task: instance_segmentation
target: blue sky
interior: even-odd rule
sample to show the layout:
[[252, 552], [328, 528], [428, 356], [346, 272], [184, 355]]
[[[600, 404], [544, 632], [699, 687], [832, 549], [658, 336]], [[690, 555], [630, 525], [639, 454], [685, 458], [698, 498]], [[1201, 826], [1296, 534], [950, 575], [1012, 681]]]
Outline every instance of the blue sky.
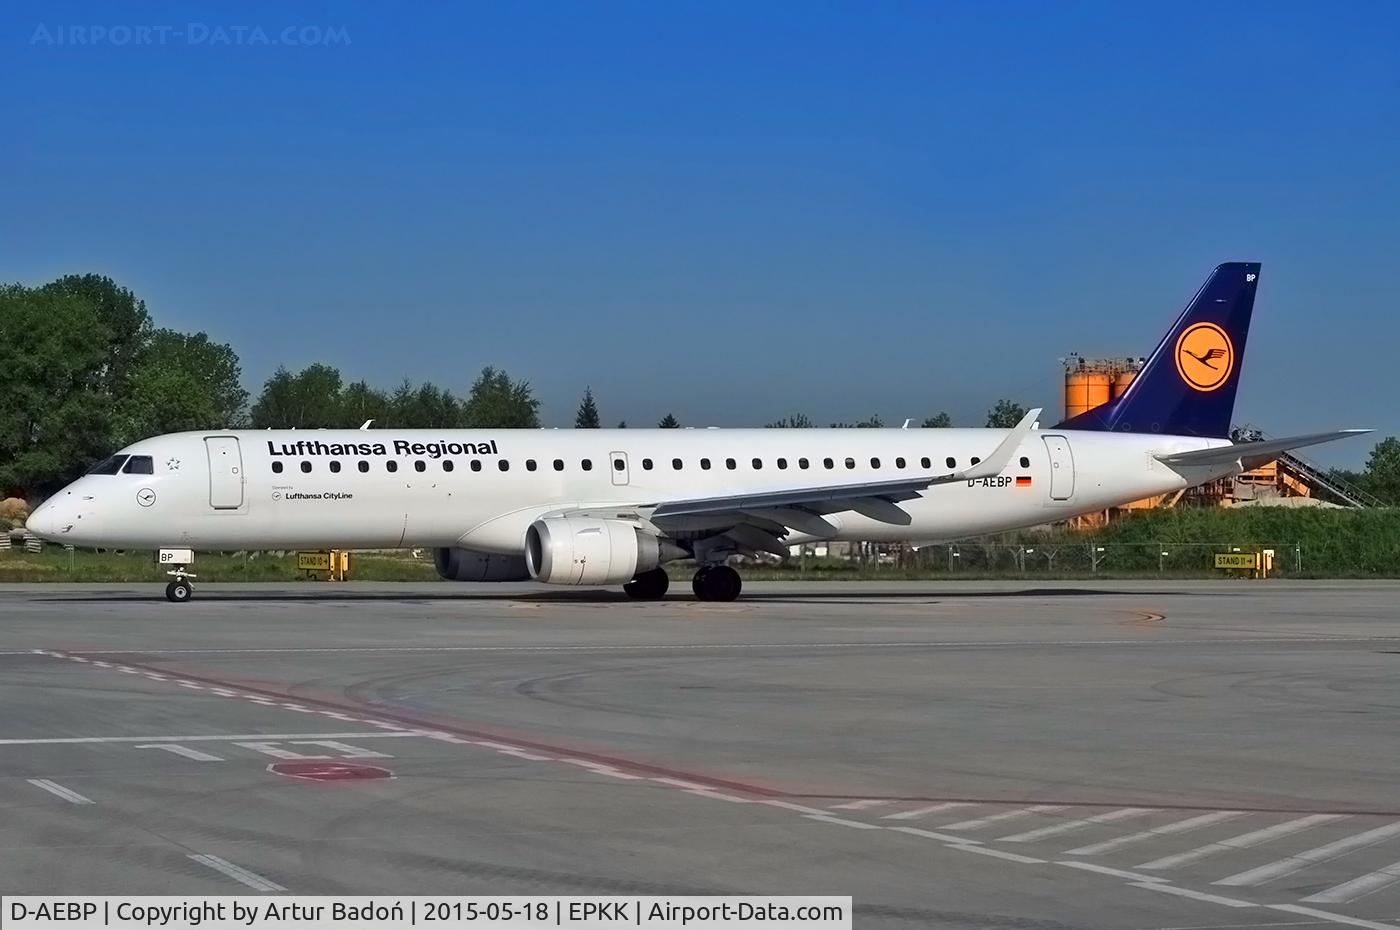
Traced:
[[[162, 325], [204, 330], [237, 346], [251, 391], [277, 367], [323, 361], [387, 386], [407, 376], [465, 389], [482, 365], [499, 364], [537, 387], [548, 423], [568, 424], [584, 384], [592, 384], [606, 421], [650, 425], [670, 409], [686, 424], [755, 425], [797, 410], [823, 422], [881, 413], [888, 423], [944, 409], [971, 426], [1000, 395], [1059, 411], [1062, 355], [1145, 355], [1215, 263], [1257, 259], [1265, 264], [1236, 416], [1277, 434], [1359, 424], [1398, 434], [1396, 350], [1400, 340], [1400, 6], [1393, 4], [847, 4], [660, 3], [421, 5], [406, 13], [381, 4], [18, 4], [0, 19], [0, 112], [7, 130], [1, 152], [0, 279], [35, 283], [69, 272], [102, 271], [138, 291]], [[1354, 442], [1317, 453], [1325, 462], [1360, 462], [1370, 443]], [[73, 38], [72, 26], [106, 26], [110, 39]]]

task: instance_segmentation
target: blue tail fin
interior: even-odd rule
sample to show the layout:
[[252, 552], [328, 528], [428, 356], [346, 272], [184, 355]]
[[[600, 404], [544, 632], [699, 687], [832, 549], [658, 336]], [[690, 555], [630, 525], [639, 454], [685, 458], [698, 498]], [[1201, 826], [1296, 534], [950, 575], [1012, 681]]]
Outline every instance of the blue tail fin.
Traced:
[[1217, 267], [1146, 362], [1135, 378], [1119, 398], [1059, 423], [1057, 429], [1113, 431], [1218, 437], [1228, 436], [1260, 269], [1260, 263], [1226, 263]]

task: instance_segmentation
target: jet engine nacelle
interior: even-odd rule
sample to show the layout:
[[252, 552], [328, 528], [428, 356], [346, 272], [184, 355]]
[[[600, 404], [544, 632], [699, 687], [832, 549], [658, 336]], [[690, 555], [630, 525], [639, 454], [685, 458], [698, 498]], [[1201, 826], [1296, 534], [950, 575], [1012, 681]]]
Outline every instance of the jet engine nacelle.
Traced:
[[526, 532], [526, 561], [531, 577], [540, 582], [576, 585], [606, 585], [630, 582], [638, 573], [656, 568], [662, 560], [661, 544], [657, 537], [641, 530], [634, 524], [623, 520], [577, 517], [545, 517], [534, 522]]
[[438, 547], [434, 551], [434, 564], [439, 575], [445, 580], [469, 582], [502, 582], [527, 581], [531, 577], [524, 558], [518, 555], [504, 555], [463, 548]]

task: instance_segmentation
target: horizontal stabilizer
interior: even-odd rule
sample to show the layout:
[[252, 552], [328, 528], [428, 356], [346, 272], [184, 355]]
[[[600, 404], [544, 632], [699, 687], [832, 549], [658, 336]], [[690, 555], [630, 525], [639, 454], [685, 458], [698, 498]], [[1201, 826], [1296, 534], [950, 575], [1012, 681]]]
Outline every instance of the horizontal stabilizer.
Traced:
[[1247, 442], [1205, 449], [1156, 456], [1158, 460], [1170, 466], [1203, 466], [1227, 464], [1238, 461], [1247, 469], [1273, 460], [1281, 453], [1289, 450], [1373, 432], [1369, 429], [1348, 429], [1256, 442]]

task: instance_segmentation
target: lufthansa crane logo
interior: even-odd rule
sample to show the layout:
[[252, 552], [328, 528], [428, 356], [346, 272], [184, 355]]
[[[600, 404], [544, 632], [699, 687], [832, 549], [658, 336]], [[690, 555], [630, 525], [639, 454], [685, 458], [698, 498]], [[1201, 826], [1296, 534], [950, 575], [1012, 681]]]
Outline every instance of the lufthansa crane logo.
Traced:
[[1204, 392], [1212, 391], [1222, 386], [1232, 373], [1235, 359], [1233, 344], [1224, 330], [1214, 323], [1200, 322], [1187, 327], [1176, 342], [1176, 367], [1183, 380], [1193, 389]]

